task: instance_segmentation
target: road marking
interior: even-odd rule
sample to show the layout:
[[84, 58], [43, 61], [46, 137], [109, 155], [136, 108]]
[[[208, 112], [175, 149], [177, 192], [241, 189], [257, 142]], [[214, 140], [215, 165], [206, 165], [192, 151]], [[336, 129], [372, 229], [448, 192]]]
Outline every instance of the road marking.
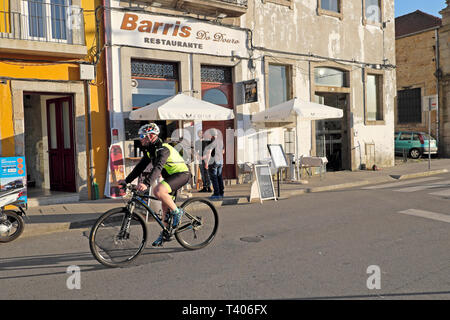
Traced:
[[450, 197], [450, 188], [440, 191], [431, 193], [428, 194], [433, 195], [446, 197]]
[[440, 221], [450, 223], [450, 215], [449, 215], [427, 211], [415, 209], [409, 209], [404, 211], [400, 211], [399, 213], [410, 215], [418, 217]]
[[450, 184], [448, 183], [432, 183], [434, 184], [430, 184], [419, 186], [409, 187], [398, 189], [393, 190], [393, 191], [400, 192], [413, 192], [420, 191], [428, 189], [443, 187], [450, 187]]
[[431, 177], [429, 178], [425, 178], [416, 180], [408, 181], [395, 182], [386, 184], [378, 185], [367, 187], [361, 188], [364, 189], [370, 190], [373, 189], [379, 189], [393, 187], [404, 185], [412, 184], [417, 183], [430, 181], [442, 179], [442, 178], [435, 177]]

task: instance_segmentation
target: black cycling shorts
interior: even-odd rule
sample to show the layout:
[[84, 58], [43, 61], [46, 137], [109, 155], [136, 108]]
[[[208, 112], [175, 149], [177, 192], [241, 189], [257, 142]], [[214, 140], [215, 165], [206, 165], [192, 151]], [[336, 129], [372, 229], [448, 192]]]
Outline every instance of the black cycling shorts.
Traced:
[[160, 182], [162, 184], [168, 189], [169, 193], [173, 195], [176, 191], [189, 182], [191, 178], [191, 173], [186, 171], [187, 172], [183, 172], [175, 173], [171, 175], [164, 175], [164, 180]]

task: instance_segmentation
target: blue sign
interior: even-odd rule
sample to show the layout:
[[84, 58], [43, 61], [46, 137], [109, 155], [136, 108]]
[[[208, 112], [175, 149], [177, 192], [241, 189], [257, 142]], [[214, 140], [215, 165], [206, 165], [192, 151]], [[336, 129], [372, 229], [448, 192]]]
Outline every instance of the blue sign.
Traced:
[[0, 157], [0, 191], [15, 189], [22, 189], [22, 194], [19, 200], [19, 204], [25, 204], [27, 200], [26, 184], [27, 180], [25, 160], [25, 157], [21, 156], [22, 157]]

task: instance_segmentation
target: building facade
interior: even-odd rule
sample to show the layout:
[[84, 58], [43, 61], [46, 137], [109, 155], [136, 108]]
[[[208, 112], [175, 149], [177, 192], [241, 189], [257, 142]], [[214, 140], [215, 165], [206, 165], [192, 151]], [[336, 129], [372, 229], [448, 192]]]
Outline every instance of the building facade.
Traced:
[[[173, 133], [176, 129], [193, 128], [190, 139], [196, 138], [195, 131], [218, 127], [226, 143], [224, 177], [230, 179], [240, 179], [245, 171], [245, 164], [271, 159], [266, 144], [282, 144], [287, 153], [295, 153], [293, 143], [297, 134], [299, 155], [326, 156], [329, 160], [329, 170], [358, 170], [362, 164], [369, 166], [375, 164], [380, 167], [394, 165], [394, 98], [396, 94], [395, 69], [394, 1], [353, 0], [349, 1], [327, 0], [288, 1], [284, 0], [246, 1], [239, 0], [133, 1], [106, 0], [107, 40], [109, 97], [112, 113], [111, 128], [117, 129], [117, 139], [123, 146], [128, 170], [133, 165], [137, 154], [133, 134], [141, 124], [128, 120], [129, 113], [134, 109], [181, 92], [234, 110], [235, 119], [225, 122], [187, 122], [171, 121], [159, 122], [163, 129], [163, 138], [174, 138]], [[344, 117], [339, 120], [327, 120], [312, 122], [298, 121], [296, 131], [277, 128], [257, 130], [251, 120], [253, 114], [295, 97], [343, 109]]]
[[438, 75], [439, 77], [439, 120], [440, 124], [439, 129], [439, 134], [440, 140], [439, 147], [441, 151], [440, 154], [446, 157], [450, 157], [450, 1], [447, 0], [447, 7], [440, 12], [442, 15], [442, 26], [439, 31], [440, 47], [440, 66]]
[[439, 39], [438, 34], [442, 22], [440, 18], [425, 13], [418, 10], [409, 14], [396, 18], [396, 37], [397, 81], [396, 130], [427, 132], [429, 131], [429, 123], [431, 123], [431, 133], [433, 137], [437, 137], [438, 131], [437, 105], [438, 99], [438, 80], [436, 76], [436, 72], [438, 68], [438, 61]]
[[106, 172], [108, 136], [108, 118], [104, 96], [105, 86], [103, 66], [99, 61], [101, 54], [100, 48], [102, 39], [98, 38], [100, 22], [95, 10], [101, 1], [63, 0], [44, 0], [40, 1], [16, 0], [0, 0], [0, 155], [4, 157], [11, 156], [25, 156], [27, 173], [29, 198], [40, 197], [51, 191], [59, 191], [67, 196], [67, 200], [95, 198], [99, 193], [94, 189], [103, 188]]

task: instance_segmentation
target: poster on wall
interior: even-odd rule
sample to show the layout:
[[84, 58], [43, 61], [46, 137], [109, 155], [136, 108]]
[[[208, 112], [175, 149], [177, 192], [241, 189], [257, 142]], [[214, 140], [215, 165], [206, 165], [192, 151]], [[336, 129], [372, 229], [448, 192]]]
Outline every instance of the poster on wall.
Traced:
[[256, 102], [258, 101], [257, 82], [256, 80], [249, 80], [251, 81], [247, 81], [243, 82], [244, 90], [244, 103], [251, 103]]
[[18, 201], [18, 205], [25, 205], [27, 202], [26, 184], [27, 180], [25, 160], [25, 157], [21, 156], [19, 157], [0, 157], [0, 191], [16, 190], [15, 189], [22, 191], [22, 193]]

